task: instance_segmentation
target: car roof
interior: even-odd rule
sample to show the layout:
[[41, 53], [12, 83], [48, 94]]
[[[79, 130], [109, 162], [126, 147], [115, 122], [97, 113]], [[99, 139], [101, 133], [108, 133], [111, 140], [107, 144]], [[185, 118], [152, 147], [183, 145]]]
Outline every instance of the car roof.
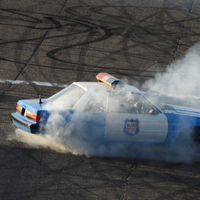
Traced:
[[105, 84], [101, 82], [75, 82], [72, 84], [78, 85], [78, 86], [83, 88], [83, 89], [87, 91], [88, 90], [108, 90], [108, 91], [113, 89], [111, 88]]
[[[77, 85], [87, 91], [90, 90], [102, 90], [109, 91], [114, 90], [113, 88], [109, 86], [102, 82], [74, 82], [73, 84]], [[141, 93], [141, 91], [135, 87], [127, 84], [124, 86], [122, 91], [127, 91], [135, 93]]]

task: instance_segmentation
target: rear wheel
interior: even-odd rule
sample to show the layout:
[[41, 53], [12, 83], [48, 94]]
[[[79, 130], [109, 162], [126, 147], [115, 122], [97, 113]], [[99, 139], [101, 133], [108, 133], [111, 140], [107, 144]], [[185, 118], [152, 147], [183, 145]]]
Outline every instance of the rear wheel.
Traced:
[[200, 127], [195, 127], [195, 133], [193, 137], [194, 144], [197, 150], [199, 150], [200, 144]]
[[183, 148], [186, 149], [194, 151], [197, 151], [199, 149], [200, 143], [200, 127], [189, 127], [185, 129], [180, 132], [176, 140], [175, 145], [178, 146], [183, 149]]

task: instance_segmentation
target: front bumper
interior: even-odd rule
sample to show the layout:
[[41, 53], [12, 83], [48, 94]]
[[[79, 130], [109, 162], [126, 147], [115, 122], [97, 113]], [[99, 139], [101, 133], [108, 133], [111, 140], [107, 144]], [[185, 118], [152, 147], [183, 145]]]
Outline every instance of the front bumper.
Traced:
[[39, 131], [39, 127], [40, 127], [38, 123], [35, 124], [33, 123], [29, 120], [23, 119], [24, 117], [19, 115], [18, 113], [12, 113], [11, 116], [11, 120], [17, 128], [18, 128], [31, 133], [38, 133]]

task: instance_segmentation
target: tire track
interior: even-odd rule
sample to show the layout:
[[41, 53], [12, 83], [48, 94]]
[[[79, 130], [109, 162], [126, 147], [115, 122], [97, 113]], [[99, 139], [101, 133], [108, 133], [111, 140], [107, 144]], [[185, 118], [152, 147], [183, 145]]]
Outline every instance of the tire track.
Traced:
[[[165, 31], [169, 36], [169, 31], [164, 30], [164, 26], [163, 26], [162, 22], [164, 19], [164, 13], [172, 19], [172, 23], [179, 24], [176, 19], [171, 16], [168, 11], [162, 12], [162, 9], [150, 15], [146, 16], [141, 20], [137, 22], [133, 27], [131, 24], [131, 22], [133, 19], [124, 7], [121, 11], [123, 13], [123, 18], [119, 18], [121, 17], [113, 14], [109, 14], [102, 11], [103, 10], [107, 9], [107, 7], [105, 6], [101, 6], [97, 7], [91, 8], [89, 6], [88, 9], [103, 16], [105, 16], [105, 21], [104, 18], [103, 18], [95, 20], [89, 15], [83, 16], [87, 21], [87, 23], [90, 23], [90, 21], [96, 21], [95, 23], [96, 25], [105, 22], [106, 24], [106, 19], [111, 18], [110, 23], [111, 23], [115, 22], [117, 26], [118, 25], [117, 20], [119, 22], [121, 19], [122, 24], [125, 24], [129, 27], [125, 29], [121, 28], [112, 29], [105, 26], [107, 30], [109, 30], [112, 35], [111, 37], [105, 38], [105, 40], [107, 40], [116, 35], [114, 32], [116, 30], [126, 30], [126, 31], [123, 35], [122, 42], [123, 46], [122, 48], [112, 52], [106, 57], [101, 58], [95, 63], [102, 63], [111, 58], [116, 54], [120, 52], [122, 52], [123, 58], [124, 56], [126, 63], [130, 66], [126, 68], [133, 69], [134, 69], [134, 66], [131, 58], [129, 55], [129, 51], [140, 46], [141, 47], [163, 52], [171, 56], [171, 53], [167, 51], [159, 46], [152, 45], [156, 42], [154, 41], [159, 41], [168, 40], [168, 36], [165, 35]], [[160, 24], [159, 25], [161, 24], [162, 29], [161, 34], [156, 33], [156, 30], [148, 26], [143, 26], [144, 23], [150, 19], [154, 18], [154, 17], [158, 18], [156, 17], [162, 15]], [[68, 64], [72, 64], [72, 63], [56, 58], [55, 54], [58, 54], [59, 51], [63, 51], [67, 48], [73, 48], [77, 46], [82, 46], [86, 45], [88, 46], [92, 44], [92, 40], [91, 43], [80, 43], [73, 45], [59, 48], [59, 49], [51, 51], [49, 55], [52, 59], [56, 59], [61, 62], [65, 62]], [[155, 40], [146, 42], [141, 41], [146, 39], [144, 38], [138, 40], [140, 41], [136, 41], [136, 38], [133, 37], [134, 33], [138, 28], [138, 31], [143, 31], [145, 34], [150, 35], [156, 35]], [[79, 13], [75, 10], [80, 8], [78, 7], [74, 7], [71, 11], [67, 10], [67, 13], [72, 16], [74, 16], [73, 18], [77, 17]], [[132, 45], [128, 45], [128, 44], [131, 39], [136, 44]], [[170, 34], [175, 35], [174, 31]], [[174, 41], [169, 40], [170, 44]], [[116, 6], [115, 9], [119, 8], [119, 6]], [[163, 9], [167, 10], [167, 6]], [[84, 64], [89, 66], [89, 64], [84, 63]], [[118, 70], [122, 70], [119, 67]], [[160, 28], [159, 31], [160, 33]]]
[[176, 59], [176, 55], [179, 49], [179, 47], [181, 43], [184, 36], [184, 33], [187, 22], [189, 19], [195, 5], [196, 1], [197, 0], [193, 0], [192, 4], [191, 2], [191, 6], [190, 8], [187, 16], [182, 25], [182, 28], [181, 35], [178, 41], [175, 49], [173, 53], [172, 61]]
[[[26, 80], [29, 80], [30, 78], [30, 76], [26, 73], [25, 72], [25, 68], [27, 67], [31, 60], [35, 55], [38, 51], [41, 46], [46, 38], [46, 37], [49, 32], [50, 31], [55, 28], [60, 28], [60, 24], [56, 23], [58, 22], [50, 18], [46, 18], [52, 22], [52, 27], [49, 29], [47, 29], [36, 45], [32, 53], [26, 62], [25, 62], [23, 67], [17, 65], [17, 63], [16, 62], [16, 66], [18, 69], [18, 74], [15, 78], [14, 80], [17, 80], [22, 73]], [[25, 41], [27, 40], [23, 38], [25, 38], [29, 35], [30, 31], [30, 30], [27, 29], [22, 35], [22, 40], [26, 40]], [[68, 0], [65, 0], [64, 5], [63, 3], [62, 7], [57, 15], [58, 17], [64, 8]], [[15, 60], [18, 60], [19, 57], [23, 55], [20, 54], [19, 55], [17, 50], [15, 53]], [[12, 84], [10, 84], [4, 91], [2, 94], [3, 95], [11, 88]], [[23, 44], [17, 43], [17, 48], [15, 49], [23, 49]], [[37, 87], [36, 88], [33, 84], [32, 86], [35, 91], [37, 95], [39, 95]], [[20, 15], [28, 17], [27, 16], [28, 15], [21, 14]], [[37, 21], [35, 21], [41, 23], [41, 20]], [[32, 17], [28, 16], [30, 18], [36, 20], [34, 19], [36, 18], [31, 18]], [[16, 12], [12, 11], [10, 11], [14, 13]]]

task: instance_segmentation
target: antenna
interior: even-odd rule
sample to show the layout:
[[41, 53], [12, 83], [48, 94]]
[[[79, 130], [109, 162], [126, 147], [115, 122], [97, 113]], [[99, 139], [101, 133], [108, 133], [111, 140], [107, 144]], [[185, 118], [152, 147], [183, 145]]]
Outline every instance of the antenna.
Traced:
[[39, 96], [39, 104], [42, 104], [41, 95], [40, 93]]

